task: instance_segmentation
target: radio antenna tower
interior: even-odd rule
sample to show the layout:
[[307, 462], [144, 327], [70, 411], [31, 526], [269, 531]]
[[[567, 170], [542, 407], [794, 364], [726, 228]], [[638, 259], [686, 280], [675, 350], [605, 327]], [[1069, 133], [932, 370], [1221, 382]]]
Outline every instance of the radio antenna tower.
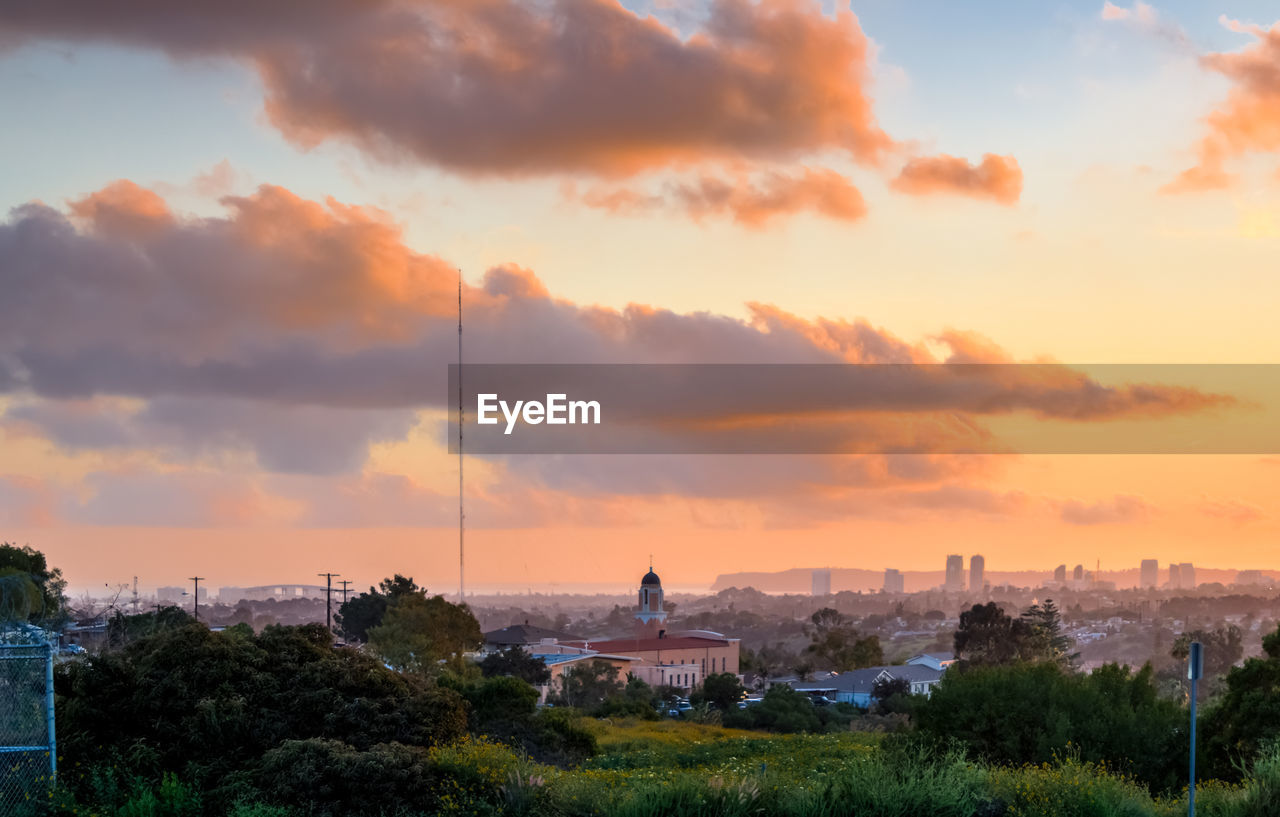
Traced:
[[459, 603], [463, 603], [465, 599], [464, 522], [463, 500], [464, 496], [463, 467], [463, 422], [464, 418], [462, 368], [463, 357], [462, 288], [462, 273], [460, 268], [458, 274], [458, 369], [457, 373], [458, 395], [458, 460], [459, 482]]

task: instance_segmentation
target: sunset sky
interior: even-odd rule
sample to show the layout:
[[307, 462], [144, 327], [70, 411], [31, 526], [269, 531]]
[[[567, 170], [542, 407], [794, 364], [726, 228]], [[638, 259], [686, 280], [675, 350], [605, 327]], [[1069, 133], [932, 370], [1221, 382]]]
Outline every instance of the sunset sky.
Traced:
[[[469, 362], [857, 362], [1276, 363], [1280, 331], [1280, 27], [1274, 2], [865, 2], [638, 0], [288, 0], [276, 3], [48, 0], [0, 5], [0, 212], [0, 539], [44, 549], [80, 591], [131, 580], [151, 588], [205, 575], [210, 586], [310, 581], [333, 570], [363, 586], [399, 571], [442, 593], [457, 590], [457, 474], [438, 397], [454, 353], [457, 270], [464, 272]], [[670, 587], [706, 588], [720, 572], [826, 566], [939, 570], [947, 553], [984, 553], [988, 570], [1189, 561], [1207, 567], [1280, 568], [1280, 455], [1249, 456], [468, 457], [468, 586], [474, 589], [630, 589], [652, 559]]]

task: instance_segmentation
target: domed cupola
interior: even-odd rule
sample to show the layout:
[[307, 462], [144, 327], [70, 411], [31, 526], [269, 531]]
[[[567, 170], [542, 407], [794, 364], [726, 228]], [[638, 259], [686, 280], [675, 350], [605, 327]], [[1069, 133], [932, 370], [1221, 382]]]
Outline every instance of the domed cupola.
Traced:
[[635, 616], [642, 625], [659, 624], [665, 622], [667, 616], [663, 603], [664, 593], [660, 578], [653, 570], [652, 561], [649, 570], [642, 578], [638, 595], [638, 609]]

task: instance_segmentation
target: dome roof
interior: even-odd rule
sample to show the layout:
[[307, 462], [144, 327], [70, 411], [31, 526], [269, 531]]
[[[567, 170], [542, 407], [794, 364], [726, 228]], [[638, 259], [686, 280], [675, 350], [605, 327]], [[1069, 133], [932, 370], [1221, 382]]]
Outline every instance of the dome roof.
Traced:
[[650, 568], [649, 572], [641, 579], [641, 586], [661, 586], [661, 581], [658, 575]]

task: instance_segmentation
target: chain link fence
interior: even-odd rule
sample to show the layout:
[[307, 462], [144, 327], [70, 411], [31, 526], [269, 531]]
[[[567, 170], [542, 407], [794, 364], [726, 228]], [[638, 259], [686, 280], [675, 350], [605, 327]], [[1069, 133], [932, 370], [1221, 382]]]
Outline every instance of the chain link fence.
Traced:
[[53, 648], [45, 644], [0, 644], [0, 815], [21, 814], [25, 806], [40, 798], [47, 798], [56, 776], [56, 744], [54, 733], [52, 682]]

